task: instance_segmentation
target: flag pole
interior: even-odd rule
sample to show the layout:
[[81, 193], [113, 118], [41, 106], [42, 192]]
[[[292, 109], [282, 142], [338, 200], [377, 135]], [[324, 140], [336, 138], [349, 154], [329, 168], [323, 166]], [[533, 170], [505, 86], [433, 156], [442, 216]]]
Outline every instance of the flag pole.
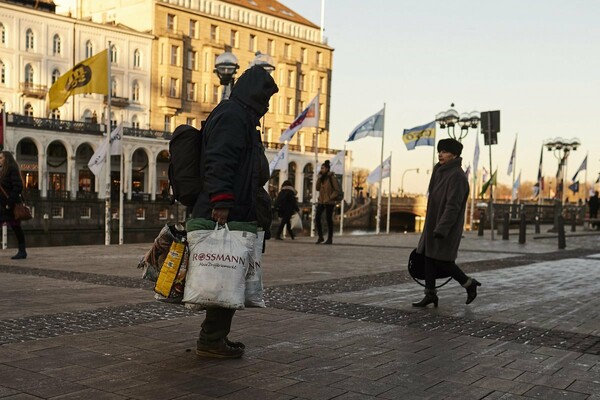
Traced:
[[119, 197], [119, 245], [124, 245], [124, 179], [125, 175], [124, 174], [124, 170], [123, 143], [122, 141], [124, 140], [123, 130], [121, 130], [121, 143], [120, 166], [120, 183], [119, 192], [120, 190]]
[[111, 166], [110, 143], [111, 125], [111, 88], [111, 60], [110, 56], [111, 52], [111, 40], [108, 44], [107, 58], [108, 80], [107, 109], [107, 116], [105, 121], [106, 125], [106, 136], [107, 150], [105, 164], [106, 171], [105, 172], [105, 245], [111, 245], [111, 231], [110, 227], [111, 221], [111, 178], [110, 174]]
[[377, 207], [376, 226], [376, 234], [378, 235], [380, 234], [381, 212], [382, 188], [383, 163], [384, 149], [385, 124], [385, 111], [386, 105], [384, 102], [383, 112], [382, 135], [381, 150], [380, 163], [381, 173], [379, 179]]
[[[340, 236], [344, 235], [343, 234], [344, 217], [345, 209], [345, 198], [341, 200], [340, 211]], [[343, 153], [342, 174], [342, 183], [341, 188], [343, 192], [344, 189], [345, 177], [346, 169], [345, 171], [346, 155], [346, 146], [345, 144], [343, 149]]]
[[[386, 235], [390, 233], [390, 220], [391, 200], [391, 181], [392, 161], [392, 152], [390, 152], [390, 175], [388, 178], [388, 193], [387, 212], [386, 231]], [[382, 168], [382, 176], [383, 174], [383, 166]]]
[[[5, 102], [2, 105], [2, 112], [1, 110], [2, 118], [2, 141], [3, 139], [2, 147], [3, 145], [3, 150], [9, 150], [8, 146], [6, 145], [7, 141], [6, 122]], [[2, 248], [3, 250], [7, 249], [7, 225], [6, 223], [2, 223]]]
[[589, 152], [589, 150], [586, 154], [585, 160], [586, 160], [585, 178], [584, 189], [584, 203], [586, 199], [587, 200], [589, 192], [588, 191], [587, 185], [588, 175], [588, 169], [587, 164]]
[[315, 128], [315, 141], [314, 145], [315, 155], [315, 166], [313, 174], [312, 191], [311, 201], [312, 205], [311, 214], [311, 232], [310, 236], [313, 237], [315, 236], [316, 212], [317, 203], [316, 192], [316, 182], [318, 178], [318, 169], [319, 171], [318, 162], [318, 144], [319, 128], [317, 125]]
[[[510, 156], [513, 157], [512, 160], [512, 182], [511, 199], [511, 203], [515, 203], [516, 196], [514, 188], [515, 181], [516, 165], [517, 144], [518, 132], [515, 137], [514, 150], [514, 154]], [[512, 212], [511, 215], [512, 217]]]

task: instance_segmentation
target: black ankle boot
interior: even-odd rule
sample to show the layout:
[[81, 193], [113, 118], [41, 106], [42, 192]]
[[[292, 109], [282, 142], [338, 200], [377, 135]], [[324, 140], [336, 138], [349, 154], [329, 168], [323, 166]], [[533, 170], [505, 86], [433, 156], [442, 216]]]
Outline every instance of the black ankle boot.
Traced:
[[466, 282], [465, 288], [467, 292], [467, 297], [466, 304], [469, 304], [474, 301], [474, 300], [477, 296], [477, 286], [481, 286], [481, 283], [479, 282], [475, 279], [469, 278], [469, 281]]
[[17, 254], [11, 257], [11, 259], [25, 259], [27, 256], [27, 254], [25, 250], [19, 250]]
[[437, 292], [434, 288], [433, 290], [429, 289], [425, 289], [425, 296], [421, 301], [413, 303], [412, 304], [413, 307], [419, 307], [423, 308], [432, 303], [434, 304], [434, 307], [438, 307], [438, 299]]

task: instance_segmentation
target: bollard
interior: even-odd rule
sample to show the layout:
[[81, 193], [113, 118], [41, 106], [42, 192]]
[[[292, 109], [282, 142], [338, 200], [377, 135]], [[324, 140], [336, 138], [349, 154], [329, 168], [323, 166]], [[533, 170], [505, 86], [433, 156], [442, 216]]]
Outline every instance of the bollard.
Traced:
[[576, 232], [577, 215], [574, 208], [573, 210], [572, 208], [572, 213], [571, 228], [571, 232]]
[[540, 234], [541, 230], [540, 225], [540, 217], [541, 216], [537, 215], [535, 217], [535, 232], [536, 234]]
[[504, 214], [504, 217], [502, 229], [502, 239], [505, 240], [509, 240], [509, 221], [510, 215], [508, 212]]
[[519, 233], [519, 243], [521, 244], [525, 244], [526, 242], [526, 216], [524, 212], [521, 212], [520, 218]]
[[559, 215], [557, 219], [558, 227], [557, 226], [558, 232], [558, 248], [561, 249], [565, 249], [566, 247], [565, 233], [564, 224], [564, 220], [562, 216], [563, 215]]
[[484, 231], [485, 217], [485, 213], [482, 209], [479, 214], [479, 221], [478, 232], [478, 236], [484, 236]]

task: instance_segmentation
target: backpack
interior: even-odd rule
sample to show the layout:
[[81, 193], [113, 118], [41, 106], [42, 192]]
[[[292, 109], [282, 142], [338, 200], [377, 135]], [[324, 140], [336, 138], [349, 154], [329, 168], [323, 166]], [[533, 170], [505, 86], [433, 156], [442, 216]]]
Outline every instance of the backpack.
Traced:
[[[342, 186], [339, 179], [334, 174], [333, 178], [330, 175], [330, 179], [335, 179], [337, 180], [339, 191], [338, 189], [338, 194], [336, 198], [334, 199], [336, 202], [340, 202], [344, 200], [344, 193], [342, 189], [341, 191]], [[335, 187], [333, 181], [331, 181], [332, 187], [336, 188]]]
[[171, 201], [173, 205], [176, 200], [182, 204], [189, 207], [194, 206], [197, 198], [203, 187], [203, 174], [201, 168], [202, 146], [202, 128], [199, 130], [189, 125], [184, 124], [177, 127], [174, 131], [172, 137], [169, 142], [169, 153], [170, 157], [168, 173], [169, 184], [172, 194]]

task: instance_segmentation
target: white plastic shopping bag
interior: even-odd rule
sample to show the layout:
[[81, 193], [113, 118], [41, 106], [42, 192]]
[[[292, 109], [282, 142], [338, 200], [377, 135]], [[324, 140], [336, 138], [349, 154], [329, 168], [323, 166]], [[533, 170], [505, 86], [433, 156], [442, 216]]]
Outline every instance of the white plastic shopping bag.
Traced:
[[188, 270], [186, 278], [183, 302], [198, 304], [206, 307], [215, 306], [236, 309], [243, 309], [245, 300], [245, 279], [257, 234], [244, 231], [230, 231], [227, 225], [221, 228], [217, 225], [214, 230], [199, 230], [188, 232], [188, 240], [190, 252]]
[[245, 288], [245, 307], [254, 307], [265, 308], [266, 306], [263, 297], [262, 268], [261, 266], [263, 245], [265, 232], [263, 231], [259, 231], [256, 238], [253, 251], [250, 256], [250, 261], [248, 270], [246, 275]]
[[302, 218], [298, 212], [297, 212], [292, 215], [290, 222], [291, 224], [291, 228], [295, 233], [298, 232], [302, 232], [303, 228]]

